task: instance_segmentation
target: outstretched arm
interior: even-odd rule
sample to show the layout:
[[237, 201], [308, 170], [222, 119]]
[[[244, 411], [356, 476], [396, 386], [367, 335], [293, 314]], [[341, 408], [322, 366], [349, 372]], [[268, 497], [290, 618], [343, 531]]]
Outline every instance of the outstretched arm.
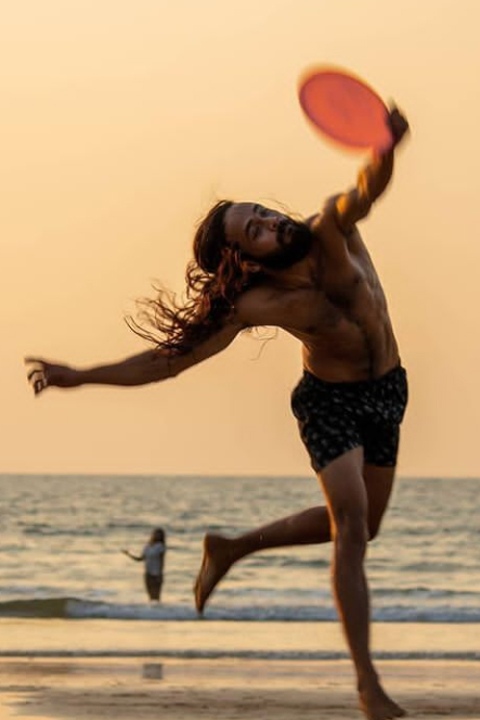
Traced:
[[342, 231], [347, 232], [358, 222], [367, 216], [373, 204], [385, 190], [392, 177], [394, 162], [394, 152], [397, 145], [401, 141], [408, 129], [408, 123], [398, 109], [393, 108], [388, 117], [394, 140], [393, 146], [387, 152], [374, 155], [369, 162], [359, 173], [356, 186], [350, 191], [334, 198], [333, 208], [337, 223]]
[[221, 330], [189, 352], [179, 355], [170, 355], [160, 350], [150, 350], [111, 364], [103, 364], [83, 369], [47, 361], [37, 357], [29, 357], [25, 359], [28, 369], [28, 378], [36, 396], [49, 387], [71, 388], [87, 384], [94, 384], [124, 386], [137, 386], [160, 381], [176, 376], [190, 367], [216, 354], [226, 348], [243, 328], [239, 322], [229, 322]]
[[131, 559], [138, 562], [144, 560], [144, 555], [138, 556], [135, 555], [128, 550], [123, 548], [121, 552]]

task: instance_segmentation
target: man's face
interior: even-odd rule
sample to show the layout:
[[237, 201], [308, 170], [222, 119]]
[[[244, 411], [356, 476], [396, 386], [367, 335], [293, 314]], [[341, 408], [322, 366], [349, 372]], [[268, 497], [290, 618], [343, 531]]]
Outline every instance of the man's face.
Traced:
[[312, 236], [310, 231], [304, 223], [296, 222], [289, 217], [277, 211], [266, 208], [258, 204], [250, 203], [236, 203], [226, 211], [225, 217], [225, 231], [228, 245], [239, 247], [244, 257], [253, 260], [266, 269], [279, 270], [289, 268], [308, 254], [312, 241]]

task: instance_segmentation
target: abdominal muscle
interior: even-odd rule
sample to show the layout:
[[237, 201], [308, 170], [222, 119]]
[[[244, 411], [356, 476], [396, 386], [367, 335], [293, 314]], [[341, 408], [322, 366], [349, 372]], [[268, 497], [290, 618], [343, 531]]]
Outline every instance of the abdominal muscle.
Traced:
[[302, 342], [302, 355], [304, 368], [322, 380], [333, 382], [353, 382], [374, 379], [380, 377], [399, 364], [400, 360], [397, 345], [388, 316], [380, 320], [378, 317], [374, 323], [361, 323], [343, 319], [334, 330], [306, 333], [287, 330]]

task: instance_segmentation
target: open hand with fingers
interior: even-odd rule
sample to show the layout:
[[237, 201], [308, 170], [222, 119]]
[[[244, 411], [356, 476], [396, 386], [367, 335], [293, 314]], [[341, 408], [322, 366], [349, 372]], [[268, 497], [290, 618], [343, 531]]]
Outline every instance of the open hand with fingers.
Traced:
[[67, 365], [52, 363], [40, 358], [34, 357], [26, 357], [25, 361], [28, 371], [28, 380], [34, 391], [35, 395], [39, 394], [49, 387], [53, 386], [65, 388], [74, 387], [80, 385], [80, 372]]

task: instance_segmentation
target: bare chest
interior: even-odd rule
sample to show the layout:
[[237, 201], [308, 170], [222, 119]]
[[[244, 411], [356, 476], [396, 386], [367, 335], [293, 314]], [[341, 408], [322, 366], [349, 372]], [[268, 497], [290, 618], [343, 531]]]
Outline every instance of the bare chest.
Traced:
[[285, 329], [306, 335], [316, 335], [334, 331], [340, 327], [345, 318], [345, 309], [334, 300], [328, 296], [324, 290], [319, 289], [298, 290], [285, 299], [283, 311], [283, 325]]
[[285, 327], [307, 336], [329, 335], [346, 328], [350, 323], [366, 314], [370, 316], [384, 303], [383, 293], [374, 268], [368, 256], [352, 254], [344, 267], [324, 267], [317, 282], [310, 288], [300, 289], [288, 294], [285, 300], [284, 313]]

